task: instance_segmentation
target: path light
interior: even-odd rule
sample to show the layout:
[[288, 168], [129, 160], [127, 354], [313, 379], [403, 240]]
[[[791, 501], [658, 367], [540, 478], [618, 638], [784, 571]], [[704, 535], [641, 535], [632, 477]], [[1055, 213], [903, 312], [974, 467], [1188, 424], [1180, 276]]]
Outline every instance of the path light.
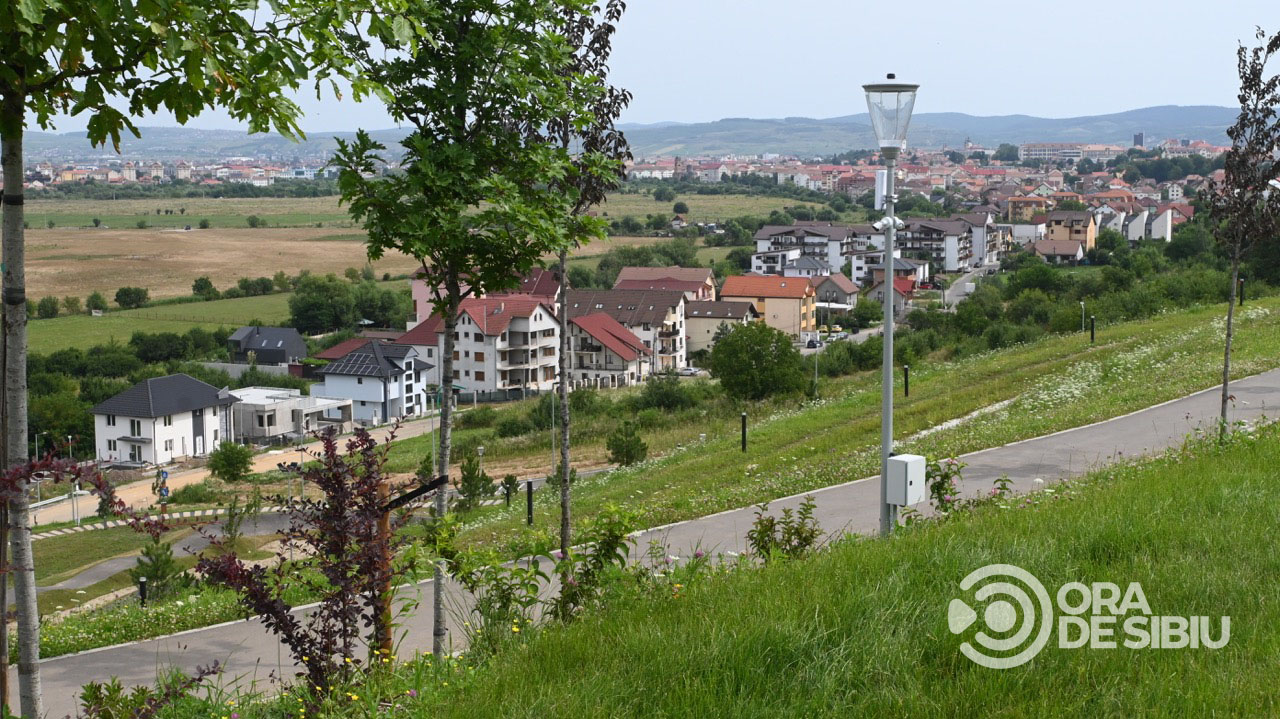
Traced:
[[880, 502], [880, 532], [882, 536], [890, 534], [897, 522], [897, 507], [888, 503], [888, 462], [892, 452], [893, 430], [893, 381], [894, 263], [894, 242], [899, 223], [895, 216], [895, 172], [897, 159], [906, 142], [906, 135], [919, 85], [898, 83], [894, 74], [886, 75], [886, 82], [863, 85], [873, 129], [886, 167], [884, 243], [882, 295], [885, 299], [884, 311], [882, 378], [882, 402]]

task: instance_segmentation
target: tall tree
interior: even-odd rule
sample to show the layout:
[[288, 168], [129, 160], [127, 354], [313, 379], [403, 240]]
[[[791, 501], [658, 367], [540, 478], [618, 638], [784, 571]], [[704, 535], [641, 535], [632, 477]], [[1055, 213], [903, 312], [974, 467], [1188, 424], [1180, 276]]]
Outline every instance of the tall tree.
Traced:
[[1256, 35], [1258, 46], [1249, 49], [1242, 45], [1236, 50], [1240, 84], [1238, 95], [1240, 111], [1236, 122], [1226, 131], [1233, 144], [1224, 157], [1224, 178], [1222, 183], [1210, 182], [1206, 194], [1207, 209], [1217, 226], [1215, 235], [1227, 254], [1231, 266], [1225, 336], [1221, 399], [1220, 438], [1228, 431], [1229, 388], [1236, 299], [1241, 262], [1261, 243], [1276, 243], [1280, 225], [1280, 193], [1269, 183], [1277, 177], [1277, 157], [1280, 153], [1280, 117], [1276, 114], [1280, 103], [1280, 74], [1268, 75], [1267, 64], [1280, 49], [1280, 32], [1268, 39], [1265, 32], [1258, 28]]
[[[554, 184], [574, 199], [565, 218], [566, 238], [575, 246], [603, 237], [604, 227], [586, 216], [588, 209], [605, 201], [608, 192], [616, 188], [625, 178], [625, 162], [632, 157], [625, 137], [614, 124], [631, 99], [631, 92], [611, 86], [605, 81], [615, 28], [626, 7], [624, 0], [608, 0], [603, 8], [591, 7], [586, 13], [567, 6], [563, 12], [568, 31], [567, 39], [573, 50], [572, 60], [562, 71], [568, 81], [577, 76], [594, 78], [597, 82], [568, 84], [579, 96], [575, 105], [587, 111], [581, 116], [564, 114], [547, 124], [550, 137], [563, 151], [574, 153], [572, 169]], [[560, 551], [567, 557], [571, 545], [570, 456], [570, 404], [568, 400], [571, 358], [567, 303], [567, 258], [568, 246], [561, 246], [558, 258], [561, 292], [559, 307], [560, 339], [558, 382], [560, 417]]]
[[[447, 475], [451, 454], [453, 351], [461, 306], [465, 298], [513, 288], [541, 257], [571, 244], [572, 223], [565, 224], [578, 197], [563, 180], [574, 172], [593, 171], [603, 163], [572, 155], [567, 149], [547, 140], [546, 129], [562, 117], [590, 123], [589, 93], [578, 86], [594, 84], [596, 78], [567, 71], [573, 61], [569, 19], [590, 9], [586, 0], [415, 0], [427, 42], [417, 45], [416, 36], [382, 32], [371, 40], [368, 30], [348, 27], [339, 31], [359, 68], [387, 91], [380, 94], [392, 116], [412, 126], [393, 172], [380, 153], [387, 149], [361, 130], [353, 141], [340, 143], [334, 163], [340, 168], [339, 187], [353, 217], [367, 230], [370, 260], [396, 249], [420, 262], [419, 277], [427, 284], [434, 312], [442, 319], [443, 341], [440, 371], [442, 394], [437, 470]], [[443, 565], [436, 562], [433, 652], [443, 652], [446, 633], [443, 597]], [[600, 219], [582, 217], [577, 220], [584, 231], [604, 225]], [[436, 517], [445, 514], [443, 493], [436, 493]]]
[[[118, 149], [122, 129], [139, 134], [130, 117], [165, 109], [182, 123], [211, 106], [219, 106], [257, 132], [273, 128], [288, 136], [298, 135], [299, 108], [284, 93], [305, 79], [309, 67], [321, 68], [315, 75], [316, 82], [346, 70], [346, 58], [332, 51], [329, 26], [336, 16], [356, 12], [354, 0], [276, 0], [260, 11], [258, 0], [206, 0], [196, 3], [125, 0], [23, 0], [0, 5], [0, 161], [3, 165], [4, 446], [6, 466], [22, 465], [27, 458], [27, 326], [23, 223], [23, 133], [32, 118], [41, 128], [53, 128], [56, 115], [87, 115], [88, 138], [97, 145], [109, 140]], [[39, 636], [26, 493], [21, 490], [9, 505], [15, 602], [18, 615], [19, 679], [22, 716], [42, 716], [39, 670]], [[359, 79], [352, 85], [357, 96], [369, 89]], [[127, 105], [127, 115], [113, 105]]]

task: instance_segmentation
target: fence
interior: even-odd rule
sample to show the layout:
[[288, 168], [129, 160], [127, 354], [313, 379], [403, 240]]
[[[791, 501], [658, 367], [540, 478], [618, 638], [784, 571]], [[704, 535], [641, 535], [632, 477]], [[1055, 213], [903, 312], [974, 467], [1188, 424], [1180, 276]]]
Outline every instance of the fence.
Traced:
[[[212, 362], [202, 362], [201, 364], [207, 368], [217, 370], [225, 371], [233, 378], [238, 378], [251, 367], [255, 365], [234, 363]], [[272, 374], [282, 376], [288, 376], [290, 373], [288, 365], [257, 365], [258, 370], [268, 374]]]

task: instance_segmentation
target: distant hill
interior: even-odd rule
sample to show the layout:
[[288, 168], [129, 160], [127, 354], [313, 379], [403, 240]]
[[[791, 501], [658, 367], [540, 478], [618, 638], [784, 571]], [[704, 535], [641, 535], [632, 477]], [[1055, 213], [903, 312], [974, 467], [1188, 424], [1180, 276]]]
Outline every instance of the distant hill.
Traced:
[[[1149, 143], [1169, 138], [1203, 139], [1218, 144], [1227, 144], [1225, 129], [1236, 119], [1236, 109], [1210, 106], [1159, 106], [1106, 115], [1056, 119], [1017, 115], [983, 117], [959, 113], [918, 113], [911, 122], [910, 144], [917, 147], [961, 147], [966, 139], [992, 148], [1003, 142], [1097, 142], [1129, 145], [1135, 132], [1144, 132]], [[826, 119], [796, 118], [768, 119], [731, 118], [703, 123], [664, 122], [622, 125], [637, 157], [661, 155], [779, 154], [822, 155], [874, 146], [874, 139], [866, 113]], [[249, 135], [241, 131], [146, 127], [140, 139], [122, 137], [122, 155], [130, 158], [208, 160], [242, 156], [286, 162], [321, 162], [332, 154], [338, 138], [351, 138], [355, 131], [310, 133], [306, 142], [296, 143], [275, 134]], [[28, 159], [64, 159], [119, 158], [110, 148], [91, 148], [83, 132], [61, 133], [27, 132], [26, 145]], [[370, 132], [394, 153], [407, 130], [388, 129]]]
[[[912, 118], [909, 143], [919, 147], [962, 146], [965, 140], [991, 147], [1004, 142], [1016, 144], [1028, 142], [1097, 142], [1129, 145], [1135, 132], [1144, 132], [1149, 143], [1169, 138], [1203, 139], [1218, 144], [1227, 144], [1225, 129], [1236, 119], [1237, 109], [1209, 106], [1158, 106], [1105, 115], [1055, 119], [1016, 115], [982, 117], [959, 113], [919, 113]], [[824, 119], [796, 118], [770, 119], [733, 118], [706, 123], [634, 127], [625, 132], [637, 156], [778, 152], [784, 154], [817, 155], [875, 146], [868, 116], [864, 114]]]

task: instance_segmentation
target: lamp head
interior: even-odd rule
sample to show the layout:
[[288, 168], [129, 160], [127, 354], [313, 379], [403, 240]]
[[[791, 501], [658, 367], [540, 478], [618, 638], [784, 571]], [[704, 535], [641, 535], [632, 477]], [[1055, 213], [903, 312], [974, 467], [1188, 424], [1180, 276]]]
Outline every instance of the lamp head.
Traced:
[[886, 82], [863, 85], [867, 100], [869, 113], [878, 144], [885, 157], [895, 157], [904, 145], [917, 91], [919, 85], [895, 82], [896, 76], [892, 72], [886, 76]]

